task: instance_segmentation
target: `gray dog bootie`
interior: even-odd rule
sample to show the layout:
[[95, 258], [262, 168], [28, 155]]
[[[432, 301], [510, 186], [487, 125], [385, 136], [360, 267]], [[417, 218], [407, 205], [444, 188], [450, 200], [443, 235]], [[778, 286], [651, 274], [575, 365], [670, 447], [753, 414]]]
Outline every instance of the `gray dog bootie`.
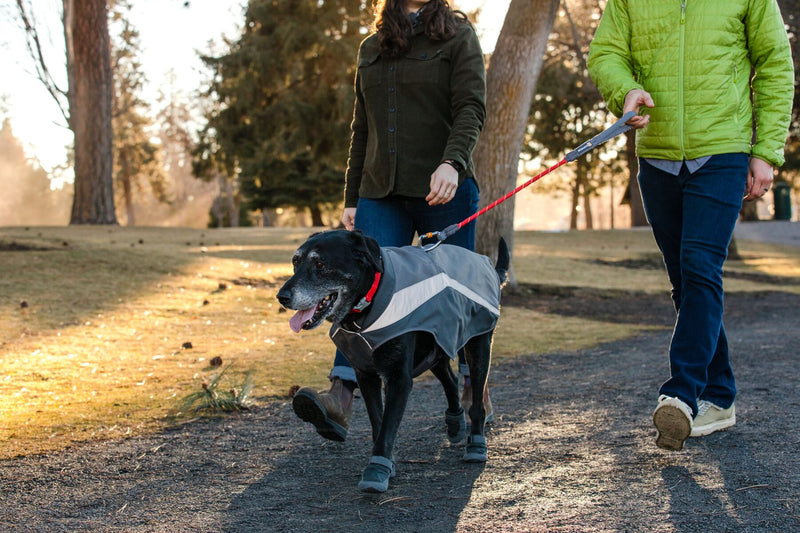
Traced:
[[396, 471], [394, 460], [379, 456], [372, 456], [368, 465], [363, 472], [361, 481], [359, 483], [358, 488], [363, 491], [370, 492], [384, 492], [388, 489], [389, 479], [394, 476]]
[[464, 462], [477, 463], [487, 461], [487, 448], [485, 436], [477, 435], [470, 435], [468, 439], [464, 455], [462, 459]]

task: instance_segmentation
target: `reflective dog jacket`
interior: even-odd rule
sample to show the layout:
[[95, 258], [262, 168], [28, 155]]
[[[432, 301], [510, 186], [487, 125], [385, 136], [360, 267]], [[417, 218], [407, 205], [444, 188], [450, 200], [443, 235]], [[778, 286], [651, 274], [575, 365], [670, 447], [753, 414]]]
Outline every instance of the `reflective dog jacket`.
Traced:
[[[424, 331], [432, 334], [437, 344], [451, 359], [455, 359], [457, 351], [473, 337], [491, 331], [495, 326], [499, 317], [500, 283], [497, 272], [487, 257], [454, 245], [443, 244], [428, 252], [416, 246], [380, 248], [384, 267], [379, 286], [369, 307], [346, 328], [341, 324], [333, 324], [329, 336], [355, 368], [373, 369], [372, 352], [388, 340], [410, 331]], [[428, 368], [422, 368], [416, 375]]]

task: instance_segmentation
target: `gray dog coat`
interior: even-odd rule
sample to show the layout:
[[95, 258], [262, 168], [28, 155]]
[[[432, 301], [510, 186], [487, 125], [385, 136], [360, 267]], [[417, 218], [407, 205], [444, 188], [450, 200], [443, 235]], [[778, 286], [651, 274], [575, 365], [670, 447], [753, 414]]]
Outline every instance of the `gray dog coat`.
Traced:
[[[374, 370], [372, 352], [386, 342], [406, 332], [421, 331], [432, 334], [437, 344], [451, 359], [455, 359], [457, 353], [471, 338], [493, 330], [499, 317], [500, 283], [497, 272], [487, 257], [454, 245], [443, 244], [428, 252], [416, 246], [380, 248], [384, 268], [378, 288], [369, 307], [346, 328], [340, 323], [333, 324], [329, 334], [334, 343], [355, 368]], [[434, 361], [433, 353], [414, 369], [414, 377], [427, 370]]]

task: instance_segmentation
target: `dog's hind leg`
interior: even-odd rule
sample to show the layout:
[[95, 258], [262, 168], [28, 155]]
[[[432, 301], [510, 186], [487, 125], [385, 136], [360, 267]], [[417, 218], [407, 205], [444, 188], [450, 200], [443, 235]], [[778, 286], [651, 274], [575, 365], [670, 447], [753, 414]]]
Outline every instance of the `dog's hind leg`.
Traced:
[[483, 393], [488, 377], [491, 361], [491, 348], [493, 331], [470, 339], [465, 347], [467, 360], [470, 370], [471, 385], [473, 400], [469, 412], [471, 427], [463, 460], [467, 462], [485, 462], [487, 458], [487, 448], [484, 434], [485, 410]]
[[447, 402], [448, 406], [445, 412], [445, 416], [447, 435], [449, 441], [454, 444], [463, 442], [466, 438], [466, 427], [465, 414], [459, 400], [457, 379], [451, 367], [449, 358], [444, 357], [440, 357], [430, 370], [442, 384]]

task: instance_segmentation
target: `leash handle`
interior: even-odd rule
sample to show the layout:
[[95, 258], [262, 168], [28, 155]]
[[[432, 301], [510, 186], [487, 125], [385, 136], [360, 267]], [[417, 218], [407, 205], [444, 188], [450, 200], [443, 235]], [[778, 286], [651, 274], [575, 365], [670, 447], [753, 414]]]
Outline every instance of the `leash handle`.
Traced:
[[566, 162], [572, 162], [601, 144], [627, 131], [632, 127], [625, 123], [637, 115], [635, 111], [630, 111], [626, 113], [611, 126], [591, 139], [586, 141], [565, 156]]

